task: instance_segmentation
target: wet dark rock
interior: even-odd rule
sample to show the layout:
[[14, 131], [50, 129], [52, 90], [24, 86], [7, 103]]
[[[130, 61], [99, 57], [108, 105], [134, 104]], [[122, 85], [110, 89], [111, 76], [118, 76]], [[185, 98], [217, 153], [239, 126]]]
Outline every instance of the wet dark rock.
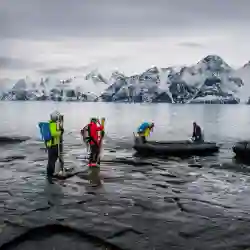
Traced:
[[[240, 178], [236, 163], [222, 164], [217, 163], [217, 156], [211, 156], [215, 164], [208, 164], [206, 157], [200, 157], [194, 161], [193, 159], [166, 159], [122, 157], [121, 151], [125, 146], [116, 149], [116, 157], [104, 150], [105, 155], [101, 164], [101, 172], [102, 186], [94, 188], [89, 185], [88, 169], [82, 167], [85, 161], [80, 153], [78, 154], [72, 151], [83, 146], [74, 144], [65, 145], [65, 158], [66, 166], [76, 165], [75, 175], [65, 179], [56, 179], [52, 185], [47, 182], [45, 173], [46, 165], [46, 153], [39, 150], [40, 144], [33, 143], [32, 145], [24, 144], [20, 147], [15, 147], [15, 152], [11, 154], [2, 147], [3, 158], [14, 157], [18, 158], [10, 162], [6, 161], [1, 165], [0, 190], [0, 250], [11, 249], [39, 250], [48, 249], [113, 249], [140, 250], [150, 249], [163, 250], [167, 249], [182, 250], [192, 249], [213, 250], [226, 250], [244, 249], [250, 242], [248, 230], [250, 221], [247, 188], [240, 192], [247, 184], [236, 186]], [[229, 177], [215, 175], [215, 171], [236, 174]], [[23, 155], [27, 152], [26, 158], [18, 157]], [[75, 157], [68, 158], [72, 153]]]
[[157, 187], [166, 188], [166, 190], [169, 186], [169, 185], [162, 183], [158, 183], [154, 184], [151, 184]]
[[70, 90], [66, 91], [65, 95], [67, 96], [65, 97], [76, 97], [76, 92], [73, 90]]
[[177, 176], [175, 174], [167, 173], [160, 173], [161, 176], [165, 177], [176, 178]]
[[15, 249], [34, 249], [34, 245], [38, 243], [36, 242], [38, 241], [43, 243], [38, 245], [40, 246], [36, 246], [36, 249], [42, 249], [50, 247], [50, 244], [53, 244], [53, 248], [57, 247], [61, 249], [63, 248], [62, 241], [64, 241], [68, 245], [70, 242], [71, 247], [75, 245], [77, 248], [73, 249], [82, 249], [82, 247], [90, 247], [90, 249], [103, 249], [104, 246], [107, 249], [113, 249], [117, 250], [122, 249], [113, 244], [103, 240], [96, 236], [94, 236], [89, 233], [71, 227], [67, 225], [53, 224], [34, 228], [28, 230], [24, 233], [14, 238], [10, 241], [1, 245], [0, 246], [0, 250]]
[[18, 237], [24, 233], [25, 233], [26, 229], [26, 228], [21, 226], [15, 225], [17, 226], [12, 225], [2, 224], [0, 227], [0, 249], [13, 249], [11, 246], [8, 248], [8, 244], [14, 241], [15, 241], [16, 237]]
[[129, 159], [125, 158], [114, 158], [116, 159], [108, 160], [104, 160], [101, 162], [110, 163], [117, 163], [130, 165], [135, 166], [146, 166], [148, 165], [153, 166], [157, 166], [158, 164], [152, 162], [148, 162], [140, 160]]
[[17, 160], [22, 160], [26, 158], [26, 156], [19, 155], [21, 156], [18, 155], [14, 156], [16, 155], [12, 156], [8, 156], [3, 158], [0, 158], [0, 162], [9, 162]]
[[185, 103], [186, 100], [192, 97], [197, 90], [193, 87], [187, 85], [186, 82], [183, 81], [178, 79], [173, 79], [170, 84], [169, 89], [172, 95], [173, 101], [176, 103]]
[[165, 92], [162, 93], [158, 95], [154, 98], [152, 99], [152, 103], [172, 103], [172, 100], [169, 95]]
[[230, 99], [221, 99], [207, 100], [203, 100], [199, 101], [195, 100], [196, 101], [192, 101], [189, 103], [196, 104], [202, 104], [200, 103], [207, 104], [239, 104], [240, 102], [241, 101], [237, 98], [232, 98]]
[[201, 168], [204, 167], [200, 164], [189, 164], [189, 167], [196, 168]]
[[15, 143], [20, 143], [26, 141], [30, 139], [29, 137], [22, 137], [24, 136], [17, 137], [1, 136], [0, 137], [0, 145], [10, 144]]

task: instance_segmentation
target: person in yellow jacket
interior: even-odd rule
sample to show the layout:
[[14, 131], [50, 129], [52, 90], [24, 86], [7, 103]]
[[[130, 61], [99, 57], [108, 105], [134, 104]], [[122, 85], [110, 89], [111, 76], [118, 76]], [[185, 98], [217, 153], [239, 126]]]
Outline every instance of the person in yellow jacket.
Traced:
[[154, 127], [154, 123], [145, 122], [143, 123], [139, 126], [137, 130], [137, 134], [140, 139], [142, 143], [146, 143], [147, 140], [146, 139], [150, 134], [152, 131]]
[[64, 130], [61, 124], [60, 123], [62, 115], [58, 112], [53, 112], [50, 116], [49, 126], [49, 130], [51, 137], [51, 139], [46, 141], [45, 143], [48, 151], [48, 158], [47, 171], [47, 175], [50, 179], [54, 174], [55, 170], [55, 165], [59, 157], [60, 149], [60, 141], [61, 137], [64, 132]]

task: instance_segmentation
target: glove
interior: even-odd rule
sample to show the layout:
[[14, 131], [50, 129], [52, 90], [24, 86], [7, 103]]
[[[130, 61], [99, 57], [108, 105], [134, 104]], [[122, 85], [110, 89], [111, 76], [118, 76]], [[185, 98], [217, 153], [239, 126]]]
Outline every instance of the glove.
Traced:
[[85, 137], [87, 138], [83, 138], [83, 139], [86, 143], [90, 143], [91, 139], [90, 137]]
[[101, 136], [104, 137], [105, 133], [106, 132], [102, 130], [101, 132]]

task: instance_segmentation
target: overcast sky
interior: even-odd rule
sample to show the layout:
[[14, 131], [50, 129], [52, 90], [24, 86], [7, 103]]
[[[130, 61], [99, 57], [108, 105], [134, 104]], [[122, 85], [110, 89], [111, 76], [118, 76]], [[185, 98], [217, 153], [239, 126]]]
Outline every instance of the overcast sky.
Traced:
[[14, 71], [18, 74], [29, 74], [32, 70], [42, 74], [66, 72], [66, 70], [87, 70], [95, 68], [101, 68], [107, 70], [116, 67], [121, 70], [130, 72], [144, 69], [152, 65], [167, 66], [174, 64], [186, 64], [195, 63], [208, 54], [219, 54], [231, 65], [240, 66], [250, 59], [249, 45], [250, 39], [248, 28], [250, 24], [250, 0], [244, 0], [119, 0], [0, 0], [0, 74], [6, 76]]

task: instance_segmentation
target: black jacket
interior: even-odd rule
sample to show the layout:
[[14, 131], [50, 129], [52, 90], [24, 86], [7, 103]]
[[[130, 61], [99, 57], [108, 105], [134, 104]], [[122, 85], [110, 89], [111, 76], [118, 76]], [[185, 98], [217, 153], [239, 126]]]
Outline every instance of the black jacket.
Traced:
[[202, 133], [201, 129], [199, 125], [196, 125], [194, 128], [192, 137], [196, 139], [201, 139], [202, 137]]

